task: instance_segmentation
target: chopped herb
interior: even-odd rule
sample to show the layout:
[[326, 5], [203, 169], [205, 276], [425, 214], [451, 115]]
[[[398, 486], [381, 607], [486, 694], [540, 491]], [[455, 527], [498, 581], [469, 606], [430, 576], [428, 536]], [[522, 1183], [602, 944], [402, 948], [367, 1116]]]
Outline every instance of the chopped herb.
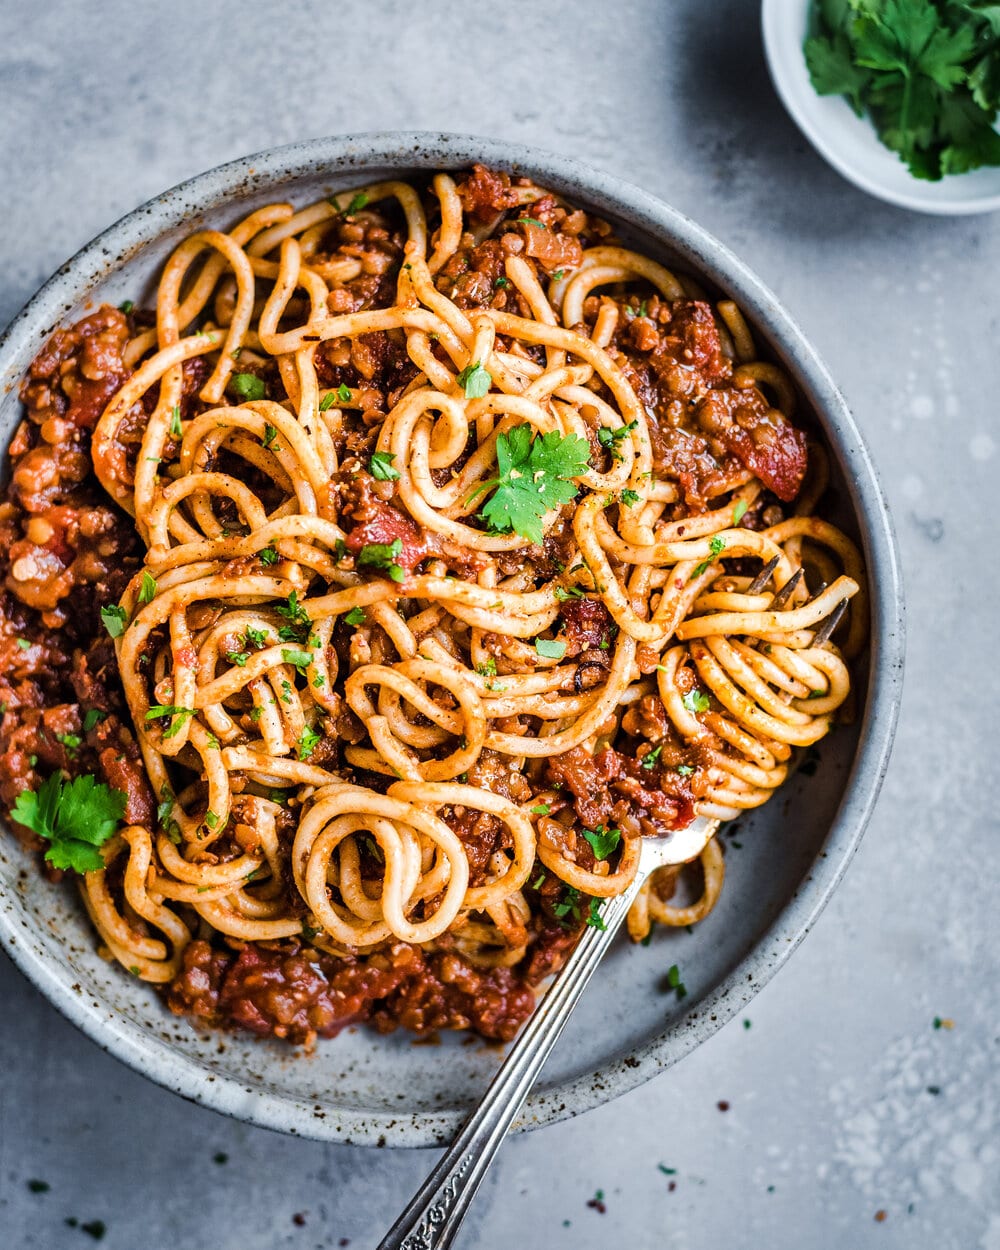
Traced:
[[339, 205], [336, 200], [332, 201], [334, 205], [345, 217], [349, 217], [361, 211], [369, 202], [369, 195], [365, 192], [359, 192], [353, 196], [346, 209], [340, 210]]
[[253, 723], [258, 723], [261, 718], [263, 710], [261, 707], [255, 705], [250, 711], [249, 714], [250, 718]]
[[312, 683], [313, 687], [317, 689], [323, 688], [325, 685], [325, 677], [321, 674], [317, 674]]
[[374, 452], [369, 463], [370, 474], [377, 480], [398, 480], [401, 474], [393, 465], [395, 454], [383, 452]]
[[251, 373], [237, 373], [230, 378], [227, 389], [231, 394], [243, 402], [262, 400], [266, 398], [266, 385], [262, 379]]
[[305, 726], [298, 740], [297, 747], [297, 753], [300, 761], [304, 761], [310, 757], [321, 739], [322, 735], [308, 726]]
[[634, 506], [640, 502], [641, 498], [638, 492], [626, 488], [620, 492], [620, 500], [623, 505], [630, 507]]
[[219, 750], [221, 749], [221, 745], [220, 741], [216, 735], [210, 732], [207, 734], [208, 740], [209, 749]]
[[347, 624], [353, 626], [359, 626], [365, 623], [366, 617], [364, 610], [360, 607], [356, 607], [347, 613], [344, 619]]
[[107, 713], [100, 709], [92, 708], [87, 711], [84, 717], [83, 726], [85, 732], [90, 732], [95, 726], [106, 718]]
[[125, 813], [126, 795], [95, 780], [93, 776], [85, 775], [64, 783], [56, 772], [42, 783], [37, 791], [25, 790], [18, 795], [11, 810], [13, 820], [38, 834], [50, 843], [44, 858], [56, 868], [82, 873], [101, 870], [105, 865], [99, 849], [115, 832]]
[[288, 680], [284, 679], [280, 682], [283, 692], [281, 698], [283, 702], [290, 705], [293, 700], [292, 696], [293, 688], [291, 684]]
[[19, 649], [25, 651], [31, 648], [32, 644], [30, 641], [24, 638], [16, 638], [16, 644]]
[[560, 268], [551, 274], [551, 279], [554, 281], [560, 281], [563, 277], [565, 272], [564, 269]]
[[400, 538], [395, 538], [391, 544], [368, 544], [362, 547], [357, 557], [357, 565], [366, 565], [384, 569], [394, 582], [402, 582], [405, 577], [404, 569], [396, 562], [398, 557], [402, 554], [402, 542]]
[[275, 607], [276, 612], [291, 623], [278, 633], [283, 640], [304, 640], [308, 635], [311, 628], [311, 622], [308, 614], [299, 602], [297, 592], [293, 589], [289, 595], [286, 603]]
[[250, 655], [248, 651], [237, 652], [233, 651], [228, 651], [227, 656], [228, 661], [238, 667], [245, 667]]
[[597, 431], [598, 440], [601, 446], [610, 452], [613, 461], [619, 461], [623, 459], [621, 444], [630, 433], [637, 428], [638, 421], [634, 420], [624, 426], [616, 429], [600, 426]]
[[543, 539], [542, 520], [547, 512], [575, 498], [579, 489], [571, 479], [582, 475], [589, 467], [589, 447], [585, 439], [575, 434], [563, 437], [557, 430], [535, 437], [531, 425], [521, 424], [498, 436], [496, 443], [498, 474], [496, 478], [480, 485], [467, 502], [471, 503], [478, 495], [496, 488], [480, 514], [494, 534], [515, 532], [539, 545]]
[[697, 565], [690, 576], [689, 580], [693, 580], [702, 575], [710, 566], [726, 547], [726, 541], [717, 534], [711, 538], [709, 545], [711, 554], [707, 559]]
[[266, 645], [267, 639], [267, 631], [264, 629], [259, 629], [252, 627], [247, 627], [244, 634], [245, 643], [249, 647], [262, 648]]
[[579, 907], [580, 891], [572, 887], [568, 887], [559, 903], [553, 906], [553, 914], [560, 919], [570, 914], [575, 918], [579, 919]]
[[709, 710], [710, 706], [710, 700], [707, 694], [699, 689], [693, 689], [685, 694], [682, 699], [683, 706], [691, 713], [702, 713]]
[[643, 318], [648, 315], [648, 300], [643, 299], [640, 304], [636, 315]]
[[535, 226], [542, 229], [546, 229], [547, 228], [545, 224], [539, 220], [528, 216], [525, 216], [518, 219], [515, 224], [526, 224]]
[[618, 846], [621, 839], [621, 831], [616, 828], [608, 828], [601, 823], [595, 830], [583, 829], [583, 836], [590, 845], [597, 860], [604, 861]]
[[553, 591], [558, 602], [563, 602], [572, 599], [585, 597], [585, 593], [581, 588], [574, 586], [566, 587], [560, 586], [556, 586]]
[[660, 1163], [658, 1166], [658, 1170], [663, 1174], [669, 1176], [677, 1175], [677, 1169], [668, 1167]]
[[352, 395], [352, 391], [345, 383], [341, 383], [337, 389], [337, 399], [342, 403], [347, 403], [351, 401]]
[[327, 411], [336, 401], [336, 396], [334, 392], [330, 391], [324, 396], [319, 405], [319, 410], [323, 412]]
[[565, 655], [567, 645], [564, 641], [558, 640], [549, 640], [540, 638], [536, 638], [534, 646], [537, 654], [541, 657], [559, 660]]
[[171, 414], [171, 418], [169, 430], [171, 435], [175, 437], [180, 437], [182, 433], [181, 415], [179, 406], [175, 405], [172, 409]]
[[732, 517], [732, 525], [737, 526], [746, 513], [748, 508], [747, 502], [741, 498], [735, 506]]
[[154, 705], [148, 709], [145, 715], [145, 721], [167, 718], [171, 718], [171, 724], [163, 733], [163, 738], [168, 739], [177, 735], [181, 730], [188, 719], [196, 714], [194, 709], [175, 706]]
[[607, 927], [605, 922], [600, 914], [601, 900], [593, 897], [590, 901], [588, 912], [585, 922], [587, 926], [595, 928], [601, 931], [605, 931]]
[[495, 289], [502, 289], [510, 287], [511, 283], [507, 277], [501, 275], [495, 280], [494, 285]]
[[137, 598], [139, 603], [144, 605], [150, 603], [157, 593], [157, 582], [147, 571], [143, 571], [140, 587]]
[[545, 803], [541, 803], [530, 808], [531, 813], [538, 815], [549, 815], [551, 811], [551, 807]]
[[281, 654], [283, 662], [294, 665], [299, 672], [303, 673], [307, 666], [313, 662], [313, 652], [296, 649], [282, 649]]
[[640, 941], [640, 945], [644, 947], [648, 947], [651, 943], [652, 939], [652, 928]]
[[100, 613], [102, 621], [109, 635], [113, 638], [119, 637], [123, 633], [129, 618], [124, 608], [117, 604], [101, 607]]
[[281, 557], [273, 545], [268, 545], [260, 550], [258, 554], [258, 558], [265, 567], [270, 567], [277, 563]]
[[278, 432], [276, 428], [269, 424], [265, 424], [263, 437], [261, 441], [262, 445], [265, 449], [269, 449], [276, 439]]
[[134, 302], [131, 300], [125, 300], [118, 306], [120, 311], [124, 314], [127, 315], [133, 311], [134, 307]]
[[213, 811], [210, 808], [206, 813], [204, 823], [212, 830], [216, 829], [220, 823], [220, 817]]
[[681, 1000], [687, 996], [687, 991], [681, 979], [678, 965], [674, 964], [668, 969], [667, 976], [667, 985], [676, 992], [678, 1000]]
[[72, 733], [56, 733], [55, 738], [65, 749], [69, 758], [74, 759], [83, 740], [77, 735]]
[[479, 362], [474, 362], [461, 370], [456, 379], [456, 383], [464, 391], [466, 398], [481, 398], [487, 394], [493, 381], [492, 376]]
[[752, 1027], [750, 1019], [743, 1019], [743, 1026], [744, 1030], [748, 1030]]
[[534, 882], [532, 882], [532, 889], [539, 890], [546, 879], [546, 875], [545, 871], [542, 871]]

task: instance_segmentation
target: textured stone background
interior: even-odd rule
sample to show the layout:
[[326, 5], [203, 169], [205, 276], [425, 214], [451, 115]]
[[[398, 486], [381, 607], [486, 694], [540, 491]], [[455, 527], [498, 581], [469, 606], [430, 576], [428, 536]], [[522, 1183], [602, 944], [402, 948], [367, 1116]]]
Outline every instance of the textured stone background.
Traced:
[[[493, 134], [561, 150], [636, 181], [697, 219], [756, 268], [810, 335], [855, 408], [885, 479], [903, 551], [909, 602], [908, 682], [895, 756], [875, 820], [843, 887], [794, 961], [737, 1020], [659, 1081], [587, 1116], [508, 1143], [459, 1240], [462, 1247], [687, 1248], [1000, 1248], [996, 858], [996, 674], [983, 661], [996, 642], [997, 303], [998, 217], [932, 220], [880, 205], [842, 181], [806, 145], [773, 94], [762, 59], [755, 4], [745, 0], [587, 4], [332, 3], [20, 3], [0, 4], [0, 168], [4, 170], [0, 322], [8, 320], [56, 265], [117, 216], [180, 179], [246, 152], [313, 135], [411, 126]], [[372, 1245], [430, 1166], [431, 1154], [320, 1146], [250, 1129], [184, 1103], [132, 1074], [79, 1035], [5, 962], [0, 971], [0, 1245], [58, 1250], [92, 1244], [64, 1219], [105, 1220], [107, 1250], [265, 1250]], [[28, 1179], [47, 1179], [50, 1192], [31, 1194]], [[935, 1015], [954, 1019], [954, 1030], [932, 1028]], [[606, 1215], [586, 1206], [603, 1189]]]

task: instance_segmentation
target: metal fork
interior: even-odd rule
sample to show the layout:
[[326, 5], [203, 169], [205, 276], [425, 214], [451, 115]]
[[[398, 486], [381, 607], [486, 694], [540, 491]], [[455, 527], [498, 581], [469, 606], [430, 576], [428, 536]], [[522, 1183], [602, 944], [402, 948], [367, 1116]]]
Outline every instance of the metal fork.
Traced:
[[445, 1154], [380, 1243], [377, 1250], [443, 1250], [451, 1244], [484, 1177], [531, 1088], [600, 961], [607, 950], [644, 881], [655, 868], [688, 862], [698, 856], [717, 829], [720, 822], [699, 817], [687, 828], [660, 838], [644, 838], [636, 877], [625, 892], [605, 903], [599, 914], [606, 928], [587, 927], [576, 947], [510, 1051], [475, 1111], [469, 1117]]

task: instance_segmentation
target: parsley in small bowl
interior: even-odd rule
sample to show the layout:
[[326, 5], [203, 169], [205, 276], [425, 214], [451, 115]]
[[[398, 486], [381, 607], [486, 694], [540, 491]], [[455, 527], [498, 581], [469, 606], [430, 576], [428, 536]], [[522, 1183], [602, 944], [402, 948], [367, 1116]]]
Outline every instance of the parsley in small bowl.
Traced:
[[846, 178], [865, 191], [898, 206], [942, 216], [1000, 210], [1000, 135], [995, 128], [1000, 94], [1000, 7], [975, 0], [763, 0], [762, 17], [765, 51], [776, 88], [790, 114], [819, 153]]

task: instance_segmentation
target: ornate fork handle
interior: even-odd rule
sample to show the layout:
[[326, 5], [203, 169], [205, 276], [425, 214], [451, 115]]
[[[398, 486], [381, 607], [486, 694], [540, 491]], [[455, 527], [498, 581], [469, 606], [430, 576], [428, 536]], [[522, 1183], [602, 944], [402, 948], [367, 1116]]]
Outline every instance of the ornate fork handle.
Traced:
[[377, 1250], [443, 1250], [450, 1246], [486, 1172], [569, 1017], [628, 910], [647, 873], [641, 871], [626, 892], [608, 902], [600, 912], [606, 929], [587, 928], [575, 949], [509, 1053], [478, 1106], [457, 1135], [453, 1143], [379, 1245]]

